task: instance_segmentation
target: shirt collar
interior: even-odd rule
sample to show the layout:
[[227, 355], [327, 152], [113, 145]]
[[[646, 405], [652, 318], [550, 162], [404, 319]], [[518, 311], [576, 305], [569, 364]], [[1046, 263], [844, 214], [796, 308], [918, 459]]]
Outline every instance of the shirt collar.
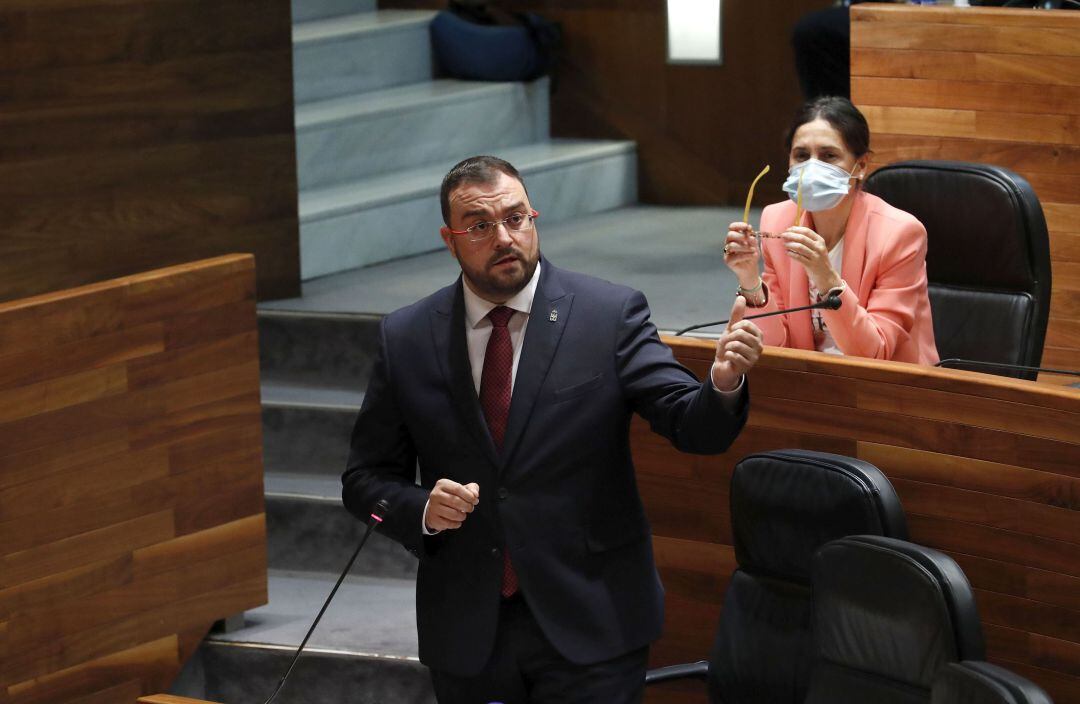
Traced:
[[487, 316], [490, 311], [499, 305], [503, 305], [512, 309], [517, 312], [522, 312], [528, 315], [531, 309], [539, 279], [542, 263], [538, 261], [533, 275], [525, 287], [503, 304], [494, 303], [482, 298], [471, 289], [463, 279], [462, 283], [464, 298], [466, 323], [469, 328], [475, 328]]

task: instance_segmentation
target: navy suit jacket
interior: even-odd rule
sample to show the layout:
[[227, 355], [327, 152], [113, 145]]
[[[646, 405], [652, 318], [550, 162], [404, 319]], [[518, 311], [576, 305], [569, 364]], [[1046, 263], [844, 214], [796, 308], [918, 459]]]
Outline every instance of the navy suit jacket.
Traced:
[[[663, 592], [654, 563], [650, 529], [636, 485], [628, 438], [629, 424], [635, 411], [683, 452], [716, 453], [726, 450], [746, 420], [746, 391], [734, 413], [728, 412], [708, 381], [704, 385], [675, 360], [649, 320], [649, 308], [641, 292], [556, 268], [544, 259], [521, 353], [502, 452], [495, 451], [474, 388], [466, 342], [462, 280], [382, 320], [377, 361], [353, 434], [342, 490], [346, 508], [365, 519], [378, 499], [387, 499], [392, 510], [380, 529], [418, 555], [417, 608], [420, 659], [430, 667], [461, 676], [475, 675], [491, 656], [499, 610], [503, 550], [510, 550], [521, 590], [542, 630], [563, 656], [576, 663], [599, 662], [646, 645], [660, 636], [663, 618]], [[442, 477], [480, 485], [480, 503], [460, 528], [424, 538], [421, 532], [422, 514], [430, 488]]]

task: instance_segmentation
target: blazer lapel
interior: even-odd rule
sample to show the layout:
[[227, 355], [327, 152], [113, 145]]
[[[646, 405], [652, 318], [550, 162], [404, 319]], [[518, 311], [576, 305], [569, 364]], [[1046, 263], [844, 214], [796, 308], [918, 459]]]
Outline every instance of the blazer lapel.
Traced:
[[843, 258], [840, 275], [860, 300], [865, 300], [861, 287], [866, 253], [866, 240], [868, 228], [869, 213], [868, 200], [864, 192], [860, 190], [857, 194], [845, 228]]
[[431, 317], [434, 348], [454, 401], [458, 408], [461, 420], [477, 443], [484, 451], [494, 466], [498, 465], [498, 458], [474, 387], [465, 332], [465, 316], [461, 278], [444, 302], [432, 310]]
[[534, 298], [524, 339], [512, 396], [509, 417], [500, 460], [500, 470], [505, 466], [519, 442], [559, 343], [571, 311], [573, 295], [565, 293], [558, 279], [557, 270], [547, 261], [543, 260], [541, 275]]

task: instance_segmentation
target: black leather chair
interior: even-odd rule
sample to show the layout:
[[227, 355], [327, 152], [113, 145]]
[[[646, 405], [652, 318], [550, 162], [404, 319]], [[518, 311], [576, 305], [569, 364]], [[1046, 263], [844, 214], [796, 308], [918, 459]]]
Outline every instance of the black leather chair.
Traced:
[[750, 455], [737, 464], [731, 480], [730, 504], [735, 554], [738, 564], [724, 596], [722, 612], [709, 661], [657, 669], [647, 674], [647, 684], [688, 676], [706, 679], [711, 702], [802, 704], [812, 666], [810, 587], [810, 560], [819, 547], [839, 536], [868, 532], [900, 537], [907, 536], [906, 520], [899, 499], [887, 478], [873, 464], [837, 455], [801, 450], [783, 450]]
[[933, 682], [931, 700], [932, 704], [1053, 704], [1045, 691], [1030, 681], [1004, 668], [982, 661], [966, 661], [947, 665], [939, 673]]
[[[1051, 296], [1051, 271], [1047, 227], [1039, 200], [1026, 180], [1010, 170], [992, 165], [948, 161], [904, 161], [885, 166], [869, 176], [864, 187], [896, 207], [915, 215], [926, 227], [928, 235], [927, 271], [936, 342], [941, 360], [960, 359], [1039, 367], [1044, 344]], [[1035, 379], [1036, 372], [1008, 371], [986, 367], [946, 364], [953, 367]]]
[[952, 662], [984, 659], [984, 642], [974, 597], [966, 576], [951, 558], [937, 551], [900, 540], [879, 536], [851, 536], [827, 543], [815, 556], [812, 570], [814, 647], [817, 660], [805, 704], [833, 704], [837, 702], [872, 702], [876, 704], [930, 704], [932, 683], [943, 667]]

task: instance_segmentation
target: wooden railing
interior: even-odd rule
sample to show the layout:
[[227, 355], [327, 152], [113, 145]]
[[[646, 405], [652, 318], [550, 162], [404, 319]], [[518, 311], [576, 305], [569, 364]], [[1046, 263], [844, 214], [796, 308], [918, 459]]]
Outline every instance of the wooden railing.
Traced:
[[0, 701], [22, 704], [75, 702], [133, 702], [141, 695], [166, 690], [213, 621], [264, 603], [267, 595], [254, 263], [250, 255], [231, 255], [0, 305], [0, 572]]
[[[707, 658], [728, 580], [735, 567], [728, 503], [729, 476], [737, 460], [752, 452], [783, 448], [804, 448], [858, 457], [878, 466], [892, 481], [906, 510], [912, 540], [948, 553], [962, 566], [973, 585], [987, 641], [988, 658], [1037, 682], [1059, 702], [1080, 702], [1080, 391], [980, 374], [771, 348], [750, 375], [751, 409], [748, 425], [728, 453], [713, 458], [680, 454], [639, 420], [631, 432], [639, 483], [654, 530], [654, 545], [666, 591], [665, 634], [652, 650], [654, 666]], [[669, 338], [679, 358], [703, 377], [714, 353], [708, 342]], [[649, 702], [705, 702], [701, 685], [693, 685], [685, 692], [650, 692]]]

